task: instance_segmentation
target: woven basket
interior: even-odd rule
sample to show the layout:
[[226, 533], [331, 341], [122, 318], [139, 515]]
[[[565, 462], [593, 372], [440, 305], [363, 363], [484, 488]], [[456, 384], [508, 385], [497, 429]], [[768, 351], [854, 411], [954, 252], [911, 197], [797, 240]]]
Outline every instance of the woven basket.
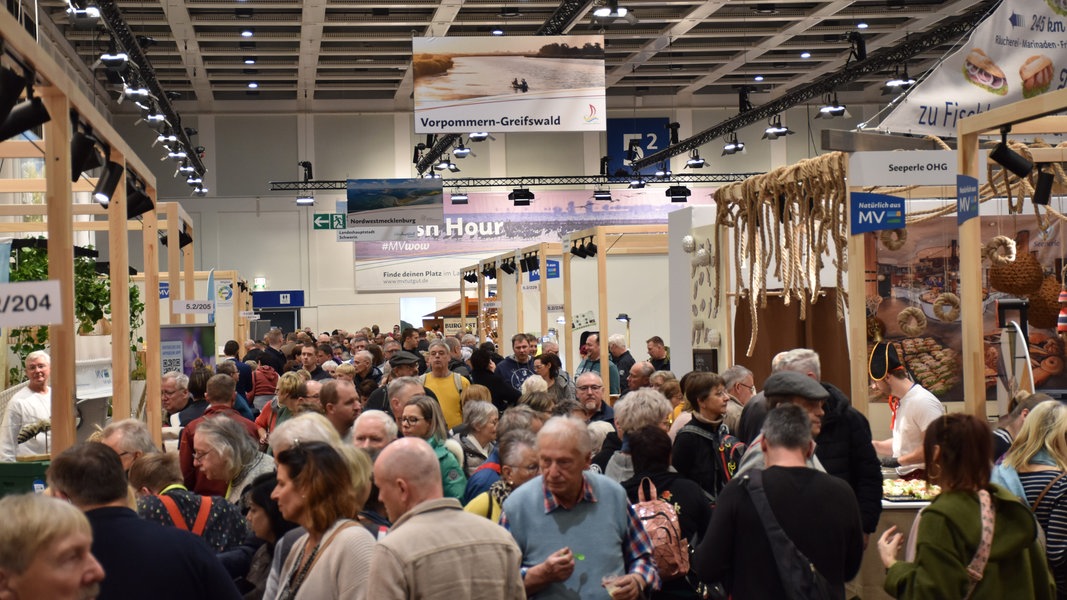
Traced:
[[989, 271], [989, 283], [994, 289], [1011, 295], [1024, 296], [1036, 292], [1043, 284], [1043, 269], [1034, 256], [1028, 252], [1021, 252], [1016, 255], [1016, 260], [1011, 263], [1003, 265], [994, 264]]
[[1055, 276], [1050, 275], [1045, 278], [1037, 291], [1029, 295], [1028, 320], [1030, 325], [1037, 328], [1047, 329], [1056, 328], [1060, 307], [1058, 298], [1061, 287], [1059, 282]]

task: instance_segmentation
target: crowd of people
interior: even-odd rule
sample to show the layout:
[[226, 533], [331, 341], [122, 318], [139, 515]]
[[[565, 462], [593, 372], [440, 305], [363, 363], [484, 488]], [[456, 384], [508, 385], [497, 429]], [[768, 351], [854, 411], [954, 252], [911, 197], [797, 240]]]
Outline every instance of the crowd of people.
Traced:
[[[746, 366], [675, 376], [662, 338], [647, 340], [648, 359], [636, 361], [622, 336], [608, 337], [608, 373], [601, 373], [599, 333], [583, 334], [579, 362], [569, 372], [553, 342], [515, 334], [507, 357], [472, 335], [442, 336], [414, 329], [384, 333], [373, 327], [353, 333], [269, 332], [263, 341], [227, 342], [218, 365], [162, 375], [163, 424], [178, 447], [156, 446], [145, 423], [134, 418], [111, 422], [91, 440], [52, 456], [46, 494], [0, 498], [0, 598], [218, 598], [291, 599], [524, 598], [785, 598], [810, 585], [824, 590], [828, 598], [845, 599], [881, 515], [883, 473], [929, 480], [943, 489], [907, 537], [891, 528], [875, 539], [890, 595], [903, 598], [1053, 598], [1067, 580], [1067, 408], [1040, 395], [1022, 398], [995, 431], [976, 417], [945, 414], [940, 402], [913, 380], [891, 344], [876, 345], [869, 366], [873, 390], [883, 393], [893, 409], [892, 438], [874, 441], [868, 420], [840, 389], [822, 380], [818, 353], [802, 347], [776, 355], [761, 389]], [[48, 354], [35, 352], [26, 363], [31, 382], [3, 419], [0, 446], [4, 458], [38, 451], [41, 440], [17, 418], [40, 419], [48, 390]], [[794, 552], [809, 568], [792, 571], [781, 557]]]

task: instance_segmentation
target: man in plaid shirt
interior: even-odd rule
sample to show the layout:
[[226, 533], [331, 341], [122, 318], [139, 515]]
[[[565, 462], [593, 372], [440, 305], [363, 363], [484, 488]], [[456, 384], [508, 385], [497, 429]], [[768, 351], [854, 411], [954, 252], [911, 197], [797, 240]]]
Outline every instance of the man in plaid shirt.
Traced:
[[617, 483], [601, 475], [587, 471], [591, 461], [591, 442], [585, 423], [569, 417], [556, 417], [548, 421], [538, 434], [538, 449], [541, 475], [514, 490], [504, 503], [501, 524], [511, 532], [523, 553], [522, 573], [527, 594], [530, 598], [564, 598], [636, 600], [647, 590], [659, 589], [660, 579], [653, 562], [651, 541], [629, 503], [624, 489]]

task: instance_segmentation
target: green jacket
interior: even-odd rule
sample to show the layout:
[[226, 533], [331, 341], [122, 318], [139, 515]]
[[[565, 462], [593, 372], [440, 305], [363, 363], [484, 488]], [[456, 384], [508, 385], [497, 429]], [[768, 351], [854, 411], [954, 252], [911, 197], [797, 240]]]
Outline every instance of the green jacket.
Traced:
[[450, 498], [461, 499], [465, 491], [467, 481], [457, 457], [446, 447], [444, 443], [431, 436], [428, 441], [435, 451], [440, 465], [444, 496]]
[[[980, 511], [977, 493], [955, 491], [942, 493], [923, 511], [917, 534], [915, 562], [898, 561], [887, 572], [884, 588], [890, 595], [901, 599], [965, 598], [970, 584], [966, 568], [974, 555], [980, 538]], [[1055, 598], [1055, 585], [1049, 570], [1045, 554], [1037, 538], [1037, 524], [1028, 508], [1006, 490], [993, 485], [993, 500], [996, 518], [993, 542], [985, 571], [972, 596], [973, 600], [1015, 598], [1042, 600]]]

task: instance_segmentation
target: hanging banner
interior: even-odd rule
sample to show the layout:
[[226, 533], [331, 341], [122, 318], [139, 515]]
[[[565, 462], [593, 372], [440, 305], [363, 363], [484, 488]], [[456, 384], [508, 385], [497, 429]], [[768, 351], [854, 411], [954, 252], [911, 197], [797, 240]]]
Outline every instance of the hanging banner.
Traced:
[[955, 137], [959, 119], [1064, 87], [1067, 83], [1067, 44], [1063, 44], [1067, 30], [1067, 3], [1062, 0], [1014, 0], [1001, 3], [991, 16], [979, 25], [958, 52], [948, 57], [901, 101], [896, 109], [879, 125], [880, 129], [896, 132]]
[[347, 181], [347, 227], [377, 230], [386, 228], [440, 225], [443, 220], [443, 206], [442, 183], [440, 179], [372, 179]]
[[851, 192], [850, 197], [850, 229], [852, 235], [868, 232], [901, 228], [905, 227], [905, 207], [904, 198], [880, 194], [857, 192]]
[[413, 37], [414, 111], [416, 133], [514, 132], [523, 131], [605, 131], [606, 121], [604, 40], [602, 35], [572, 35], [566, 36]]
[[[616, 176], [628, 176], [632, 174], [630, 163], [655, 153], [670, 145], [669, 118], [654, 118], [608, 119], [607, 128], [607, 151], [609, 159], [606, 174]], [[638, 170], [643, 175], [654, 175], [661, 166], [653, 164]]]

